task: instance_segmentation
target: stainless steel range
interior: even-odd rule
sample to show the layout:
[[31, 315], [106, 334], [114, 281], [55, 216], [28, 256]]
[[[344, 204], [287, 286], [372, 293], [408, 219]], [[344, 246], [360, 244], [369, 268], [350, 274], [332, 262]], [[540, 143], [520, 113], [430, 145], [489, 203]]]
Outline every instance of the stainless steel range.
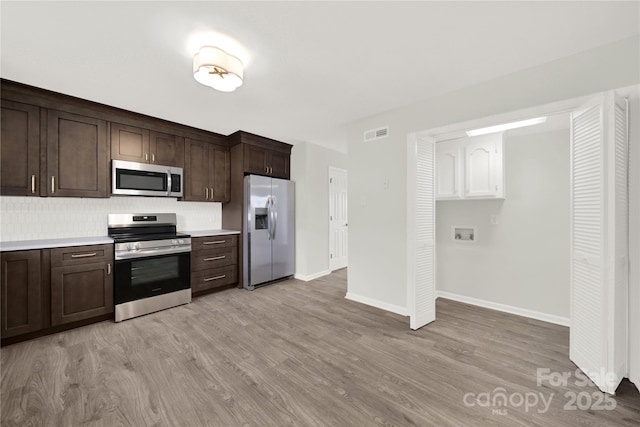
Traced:
[[156, 214], [109, 214], [108, 219], [108, 234], [115, 240], [114, 261], [115, 266], [114, 283], [115, 321], [120, 321], [191, 302], [190, 269], [191, 239], [189, 235], [176, 233], [176, 214], [160, 213]]

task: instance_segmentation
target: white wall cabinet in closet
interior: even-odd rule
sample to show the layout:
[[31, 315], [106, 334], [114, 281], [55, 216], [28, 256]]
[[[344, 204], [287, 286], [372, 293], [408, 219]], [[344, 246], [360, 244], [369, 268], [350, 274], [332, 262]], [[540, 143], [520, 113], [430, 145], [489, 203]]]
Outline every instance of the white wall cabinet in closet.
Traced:
[[502, 133], [497, 133], [442, 142], [436, 144], [436, 200], [491, 199], [504, 198], [504, 177], [503, 144]]

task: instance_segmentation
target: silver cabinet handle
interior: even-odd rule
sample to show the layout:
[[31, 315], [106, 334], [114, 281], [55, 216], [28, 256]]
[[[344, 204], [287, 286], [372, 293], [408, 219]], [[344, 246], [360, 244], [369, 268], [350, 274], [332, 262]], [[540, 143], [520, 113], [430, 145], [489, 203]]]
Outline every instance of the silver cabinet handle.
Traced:
[[148, 153], [145, 153], [145, 161], [148, 161]]
[[224, 259], [227, 257], [223, 255], [224, 256], [219, 256], [207, 258], [202, 259], [205, 261], [210, 261]]
[[108, 267], [107, 270], [107, 275], [110, 275], [111, 273], [111, 265], [110, 263], [106, 266]]
[[55, 176], [52, 176], [51, 179], [51, 192], [52, 194], [55, 193]]
[[265, 166], [265, 173], [269, 174], [268, 173], [268, 168], [269, 167]]
[[205, 199], [208, 200], [209, 198], [209, 193], [208, 195], [209, 189], [208, 187], [205, 187]]
[[151, 159], [152, 163], [155, 163], [155, 154], [151, 154]]
[[80, 258], [93, 257], [97, 255], [97, 253], [95, 252], [93, 253], [76, 254], [72, 254], [71, 257], [74, 258]]
[[203, 281], [207, 282], [224, 278], [227, 276], [225, 275], [220, 275], [213, 277], [204, 279]]
[[35, 175], [31, 175], [31, 193], [34, 194], [35, 194], [36, 190], [35, 188], [36, 186], [36, 177]]
[[223, 241], [214, 241], [204, 242], [201, 244], [206, 245], [221, 244], [226, 242], [226, 240], [221, 240]]
[[273, 174], [273, 169], [274, 168], [270, 167], [270, 174]]
[[210, 192], [211, 200], [214, 200], [214, 191], [212, 186], [210, 189]]

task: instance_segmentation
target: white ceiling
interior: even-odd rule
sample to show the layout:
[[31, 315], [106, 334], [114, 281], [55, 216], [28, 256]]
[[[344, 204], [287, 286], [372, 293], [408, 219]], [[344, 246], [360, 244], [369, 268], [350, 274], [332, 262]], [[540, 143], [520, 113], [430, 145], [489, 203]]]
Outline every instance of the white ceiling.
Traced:
[[[409, 104], [639, 34], [639, 2], [480, 2], [155, 2], [1, 2], [1, 77], [225, 134], [241, 129], [291, 143], [306, 141], [346, 152], [346, 124], [361, 118]], [[245, 62], [245, 84], [234, 93], [220, 93], [197, 83], [192, 76], [192, 57], [200, 45], [212, 43], [235, 54]]]

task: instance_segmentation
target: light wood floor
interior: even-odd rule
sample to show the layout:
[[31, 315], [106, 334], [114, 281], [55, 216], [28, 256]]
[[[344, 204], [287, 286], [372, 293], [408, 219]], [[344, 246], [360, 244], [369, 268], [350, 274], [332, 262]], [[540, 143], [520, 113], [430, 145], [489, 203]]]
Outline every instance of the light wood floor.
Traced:
[[[577, 387], [573, 375], [566, 386], [536, 385], [536, 368], [548, 368], [552, 372], [574, 372], [575, 367], [568, 359], [568, 329], [554, 325], [450, 301], [438, 300], [438, 321], [418, 331], [409, 331], [407, 318], [345, 300], [346, 269], [309, 283], [291, 280], [250, 292], [235, 289], [198, 298], [191, 304], [119, 323], [104, 322], [1, 349], [1, 420], [3, 426], [248, 426], [365, 426], [382, 425], [457, 426], [490, 425], [510, 426], [613, 425], [638, 425], [640, 421], [640, 395], [627, 380], [617, 392], [614, 410], [564, 410], [573, 395], [583, 393], [580, 404], [596, 404], [599, 394], [593, 386]], [[485, 401], [502, 391], [511, 399], [506, 406], [486, 406]], [[545, 413], [543, 402], [526, 409], [520, 398], [532, 400], [534, 394], [552, 402]]]

